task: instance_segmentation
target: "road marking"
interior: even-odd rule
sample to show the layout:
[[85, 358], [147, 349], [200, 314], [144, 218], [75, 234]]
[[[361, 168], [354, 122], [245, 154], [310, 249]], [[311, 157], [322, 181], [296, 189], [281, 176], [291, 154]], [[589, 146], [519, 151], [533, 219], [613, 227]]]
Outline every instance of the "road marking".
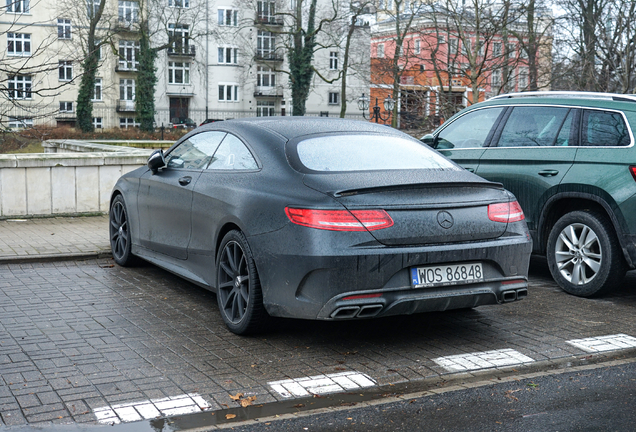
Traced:
[[129, 422], [155, 418], [165, 416], [170, 416], [186, 414], [197, 412], [210, 408], [210, 406], [202, 397], [197, 394], [186, 394], [178, 396], [115, 405], [102, 407], [95, 409], [94, 413], [99, 423], [108, 424], [118, 424], [122, 422]]
[[512, 349], [505, 349], [501, 350], [497, 350], [441, 357], [433, 359], [434, 362], [452, 372], [456, 372], [508, 366], [534, 362], [532, 358], [526, 356]]
[[356, 372], [345, 372], [341, 373], [300, 378], [269, 382], [268, 385], [282, 396], [286, 398], [293, 397], [298, 397], [348, 391], [360, 388], [376, 386], [377, 382], [367, 375]]
[[618, 350], [636, 347], [636, 338], [623, 334], [618, 334], [614, 335], [602, 336], [566, 341], [570, 344], [587, 352], [600, 352]]

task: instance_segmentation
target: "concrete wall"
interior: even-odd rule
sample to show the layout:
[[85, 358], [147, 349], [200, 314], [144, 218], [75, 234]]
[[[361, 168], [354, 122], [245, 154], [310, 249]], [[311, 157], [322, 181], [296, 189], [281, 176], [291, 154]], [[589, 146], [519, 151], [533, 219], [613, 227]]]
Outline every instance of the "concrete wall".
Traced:
[[0, 218], [30, 216], [108, 212], [111, 191], [118, 178], [124, 174], [146, 164], [150, 150], [126, 149], [129, 151], [107, 151], [86, 153], [16, 154], [0, 154]]

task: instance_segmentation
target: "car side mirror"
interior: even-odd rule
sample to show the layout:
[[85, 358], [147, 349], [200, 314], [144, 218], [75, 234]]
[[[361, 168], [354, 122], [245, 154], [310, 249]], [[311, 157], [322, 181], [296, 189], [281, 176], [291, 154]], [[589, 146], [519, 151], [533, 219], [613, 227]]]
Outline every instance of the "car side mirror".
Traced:
[[420, 139], [420, 141], [429, 146], [433, 148], [434, 148], [436, 140], [435, 136], [432, 134], [427, 134]]
[[147, 161], [147, 165], [150, 170], [155, 174], [157, 173], [158, 169], [162, 168], [166, 166], [165, 158], [164, 157], [163, 150], [159, 149], [154, 151], [149, 157]]

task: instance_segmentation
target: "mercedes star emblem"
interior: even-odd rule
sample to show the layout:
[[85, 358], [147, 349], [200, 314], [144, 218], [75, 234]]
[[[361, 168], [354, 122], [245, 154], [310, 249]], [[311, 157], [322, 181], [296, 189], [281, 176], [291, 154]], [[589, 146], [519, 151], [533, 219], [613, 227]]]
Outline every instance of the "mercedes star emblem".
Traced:
[[440, 226], [444, 228], [444, 229], [448, 229], [452, 227], [454, 223], [454, 222], [453, 218], [449, 212], [445, 211], [440, 211], [437, 216], [437, 220]]

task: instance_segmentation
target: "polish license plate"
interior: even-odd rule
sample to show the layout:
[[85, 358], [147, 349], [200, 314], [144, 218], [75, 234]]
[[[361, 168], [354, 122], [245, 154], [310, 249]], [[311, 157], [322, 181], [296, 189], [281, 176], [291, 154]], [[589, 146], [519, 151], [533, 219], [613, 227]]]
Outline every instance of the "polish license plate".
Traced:
[[465, 263], [454, 265], [442, 265], [419, 267], [411, 268], [412, 284], [415, 287], [428, 287], [442, 285], [450, 285], [479, 282], [484, 280], [482, 263]]

